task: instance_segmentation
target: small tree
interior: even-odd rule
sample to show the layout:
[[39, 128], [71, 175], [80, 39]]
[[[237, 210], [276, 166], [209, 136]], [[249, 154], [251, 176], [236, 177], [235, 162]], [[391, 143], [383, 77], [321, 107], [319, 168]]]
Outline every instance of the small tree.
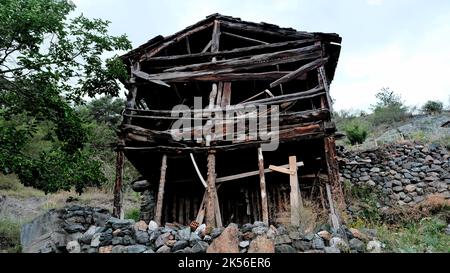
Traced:
[[348, 123], [344, 129], [347, 137], [351, 145], [362, 144], [366, 139], [368, 135], [368, 132], [365, 125], [360, 122], [355, 120], [352, 120], [354, 121]]
[[439, 101], [432, 101], [430, 100], [425, 103], [422, 108], [422, 111], [427, 114], [432, 114], [441, 113], [443, 109], [443, 103]]
[[375, 125], [386, 123], [397, 122], [405, 119], [408, 113], [408, 109], [403, 103], [400, 96], [388, 88], [382, 88], [380, 92], [375, 95], [378, 100], [376, 104], [372, 106], [373, 112], [372, 120]]

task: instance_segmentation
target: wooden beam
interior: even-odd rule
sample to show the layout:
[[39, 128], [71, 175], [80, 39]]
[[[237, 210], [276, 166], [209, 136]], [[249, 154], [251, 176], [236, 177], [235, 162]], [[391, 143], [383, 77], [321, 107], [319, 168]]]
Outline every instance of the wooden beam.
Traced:
[[330, 213], [329, 215], [332, 225], [335, 230], [338, 230], [339, 228], [339, 221], [337, 216], [336, 213], [333, 202], [332, 194], [330, 188], [330, 186], [327, 182], [326, 187], [326, 189], [328, 201], [330, 209]]
[[264, 160], [262, 151], [262, 147], [258, 148], [258, 163], [260, 180], [261, 200], [262, 215], [263, 221], [268, 227], [269, 223], [268, 208], [268, 203], [267, 198], [268, 200], [266, 189], [265, 175], [264, 168]]
[[254, 43], [261, 44], [265, 44], [265, 45], [269, 44], [269, 43], [259, 40], [250, 38], [228, 32], [221, 32], [225, 35], [236, 38], [246, 41], [248, 41]]
[[[258, 171], [252, 171], [239, 174], [221, 177], [216, 179], [216, 182], [217, 184], [225, 182], [230, 181], [236, 180], [248, 177], [255, 176], [260, 174], [260, 173], [259, 169]], [[265, 170], [264, 168], [264, 173], [268, 173], [273, 172], [275, 171], [268, 168], [266, 168]], [[303, 162], [297, 162], [297, 166], [300, 167], [300, 166], [304, 166]], [[286, 165], [278, 166], [284, 168], [290, 167], [289, 166], [287, 163]]]
[[273, 88], [283, 83], [296, 79], [301, 76], [314, 69], [316, 69], [320, 66], [324, 64], [328, 61], [328, 58], [322, 58], [311, 62], [302, 66], [298, 69], [290, 73], [275, 81], [270, 84], [270, 87]]
[[[166, 83], [171, 83], [191, 81], [204, 81], [208, 82], [217, 81], [231, 81], [254, 80], [259, 81], [276, 80], [291, 73], [293, 71], [275, 71], [265, 72], [231, 73], [195, 72], [188, 72], [180, 73], [170, 78], [165, 79], [164, 81], [152, 79], [152, 75], [141, 71], [133, 73], [139, 78], [150, 81], [157, 84], [165, 86], [171, 86]], [[299, 76], [299, 79], [305, 79], [307, 78]], [[140, 82], [135, 85], [141, 85], [144, 84]]]
[[296, 156], [290, 156], [289, 159], [289, 169], [294, 172], [290, 174], [290, 196], [291, 218], [291, 225], [295, 226], [299, 226], [300, 225], [300, 221], [301, 199], [298, 180], [297, 171], [296, 160]]
[[[296, 172], [290, 169], [272, 165], [271, 166], [270, 164], [269, 169], [273, 171], [282, 173], [290, 175], [292, 175]], [[290, 165], [289, 166], [290, 168]]]
[[122, 189], [123, 181], [123, 176], [124, 158], [124, 154], [122, 150], [118, 150], [116, 153], [116, 174], [114, 188], [113, 193], [114, 191], [113, 210], [113, 216], [117, 218], [123, 219], [124, 217], [123, 202], [123, 193]]
[[214, 151], [209, 151], [207, 161], [208, 159], [208, 175], [207, 182], [208, 188], [207, 186], [206, 219], [206, 225], [210, 227], [216, 227], [216, 203], [215, 199], [217, 198], [216, 183], [215, 159]]
[[221, 100], [220, 107], [225, 108], [230, 105], [231, 101], [231, 82], [225, 82], [223, 85], [222, 96]]
[[[282, 63], [299, 61], [300, 60], [306, 59], [310, 56], [307, 54], [317, 53], [312, 55], [314, 56], [321, 57], [322, 53], [320, 45], [313, 45], [305, 47], [274, 52], [256, 55], [249, 57], [241, 57], [219, 61], [215, 63], [213, 62], [209, 62], [175, 67], [164, 70], [164, 72], [198, 71], [199, 70], [216, 70], [228, 68], [246, 67], [249, 66], [251, 67], [246, 69], [251, 69], [263, 66], [282, 64]], [[266, 62], [259, 65], [260, 62]], [[213, 50], [213, 42], [211, 50]]]
[[279, 28], [267, 29], [252, 25], [238, 22], [232, 22], [224, 20], [221, 20], [221, 24], [225, 27], [238, 30], [242, 32], [243, 31], [251, 32], [261, 34], [273, 36], [286, 39], [297, 39], [314, 38], [314, 34], [310, 33], [297, 31], [292, 29], [285, 29]]
[[211, 39], [203, 49], [201, 52], [202, 53], [204, 53], [208, 51], [211, 47], [212, 42]]
[[186, 39], [186, 43], [187, 53], [189, 54], [193, 53], [191, 51], [189, 39], [189, 36], [186, 36], [185, 41]]
[[332, 188], [332, 192], [340, 209], [345, 208], [345, 201], [344, 196], [340, 182], [339, 177], [339, 169], [337, 161], [336, 149], [335, 144], [335, 140], [333, 136], [328, 136], [324, 138], [325, 156], [327, 168], [327, 172], [330, 184]]
[[149, 58], [155, 55], [160, 52], [160, 51], [177, 42], [192, 34], [210, 27], [214, 24], [212, 22], [202, 25], [201, 25], [190, 30], [175, 36], [171, 39], [165, 42], [159, 46], [142, 55], [140, 58], [141, 61]]
[[155, 220], [160, 226], [162, 223], [162, 212], [164, 195], [165, 185], [166, 180], [167, 160], [167, 156], [165, 153], [162, 158], [162, 160], [160, 172], [160, 177], [158, 193], [157, 200], [156, 209]]

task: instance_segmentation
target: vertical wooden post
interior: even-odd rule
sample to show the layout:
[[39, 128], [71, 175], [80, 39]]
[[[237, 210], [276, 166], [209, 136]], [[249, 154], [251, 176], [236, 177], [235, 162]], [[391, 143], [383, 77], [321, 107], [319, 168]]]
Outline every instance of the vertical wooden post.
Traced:
[[264, 160], [263, 156], [262, 149], [260, 146], [258, 149], [258, 162], [259, 170], [260, 182], [261, 198], [261, 202], [262, 214], [263, 222], [267, 225], [269, 224], [268, 207], [268, 206], [265, 177], [264, 170]]
[[335, 199], [337, 205], [339, 209], [345, 208], [345, 202], [343, 193], [339, 178], [339, 171], [336, 152], [335, 141], [334, 137], [329, 136], [324, 138], [325, 156], [326, 162], [329, 181], [331, 187], [331, 191]]
[[216, 185], [215, 156], [215, 151], [211, 149], [208, 153], [208, 159], [207, 157], [208, 165], [207, 190], [206, 214], [206, 225], [212, 227], [216, 226], [216, 200], [217, 196]]
[[299, 194], [299, 186], [297, 172], [297, 163], [296, 156], [290, 156], [289, 159], [289, 170], [291, 171], [290, 178], [290, 195], [291, 217], [291, 225], [295, 226], [299, 226], [300, 222], [300, 206], [302, 202], [301, 200], [301, 196]]
[[113, 216], [117, 218], [123, 219], [124, 217], [124, 213], [122, 205], [123, 201], [123, 193], [122, 191], [123, 177], [124, 155], [122, 150], [118, 149], [116, 153], [116, 174], [114, 187]]
[[163, 201], [164, 197], [164, 193], [166, 178], [167, 160], [167, 156], [165, 153], [162, 158], [162, 162], [161, 166], [160, 177], [158, 193], [157, 199], [156, 210], [155, 221], [159, 224], [161, 225], [162, 215]]

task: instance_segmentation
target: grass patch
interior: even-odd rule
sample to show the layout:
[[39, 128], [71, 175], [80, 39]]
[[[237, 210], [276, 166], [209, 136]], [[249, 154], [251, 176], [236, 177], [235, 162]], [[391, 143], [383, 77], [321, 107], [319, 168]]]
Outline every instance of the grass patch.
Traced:
[[386, 246], [386, 250], [390, 252], [403, 253], [425, 253], [429, 252], [436, 253], [450, 253], [450, 236], [445, 234], [444, 230], [447, 225], [445, 221], [437, 217], [425, 217], [416, 223], [412, 223], [404, 227], [398, 228], [392, 228], [386, 225], [378, 227], [378, 237]]
[[0, 195], [4, 195], [17, 198], [20, 198], [41, 197], [45, 196], [45, 193], [39, 190], [30, 187], [26, 187], [22, 184], [20, 182], [14, 174], [6, 175], [0, 174]]
[[134, 208], [127, 210], [125, 213], [125, 219], [132, 219], [136, 222], [138, 222], [140, 219], [140, 209], [138, 208]]
[[11, 219], [1, 217], [4, 219], [0, 219], [0, 252], [17, 253], [21, 252], [20, 241], [20, 231], [21, 223], [15, 221]]

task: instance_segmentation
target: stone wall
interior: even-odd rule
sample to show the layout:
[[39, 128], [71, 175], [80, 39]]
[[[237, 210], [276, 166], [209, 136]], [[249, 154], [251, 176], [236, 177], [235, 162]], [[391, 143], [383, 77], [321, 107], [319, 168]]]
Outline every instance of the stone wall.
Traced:
[[298, 229], [294, 227], [276, 226], [267, 226], [260, 222], [250, 223], [239, 226], [234, 223], [225, 228], [208, 228], [203, 224], [196, 228], [169, 223], [163, 226], [158, 226], [153, 220], [148, 223], [141, 221], [137, 222], [127, 219], [123, 220], [112, 217], [107, 211], [100, 209], [74, 205], [63, 209], [51, 210], [23, 227], [22, 234], [23, 252], [54, 253], [198, 253], [289, 253], [308, 252], [312, 253], [321, 252], [331, 253], [348, 252], [382, 252], [382, 244], [376, 240], [376, 232], [372, 230], [357, 230], [344, 228], [348, 238], [344, 240], [339, 233], [335, 233], [327, 226], [319, 228], [314, 232], [304, 234]]
[[422, 145], [414, 143], [406, 142], [381, 146], [374, 149], [363, 151], [346, 151], [341, 147], [338, 148], [339, 163], [342, 181], [347, 180], [354, 184], [365, 185], [377, 189], [383, 193], [385, 205], [390, 205], [394, 204], [401, 205], [409, 204], [411, 205], [419, 203], [428, 195], [433, 194], [438, 194], [448, 199], [450, 198], [450, 152], [445, 148], [435, 144], [427, 145]]

